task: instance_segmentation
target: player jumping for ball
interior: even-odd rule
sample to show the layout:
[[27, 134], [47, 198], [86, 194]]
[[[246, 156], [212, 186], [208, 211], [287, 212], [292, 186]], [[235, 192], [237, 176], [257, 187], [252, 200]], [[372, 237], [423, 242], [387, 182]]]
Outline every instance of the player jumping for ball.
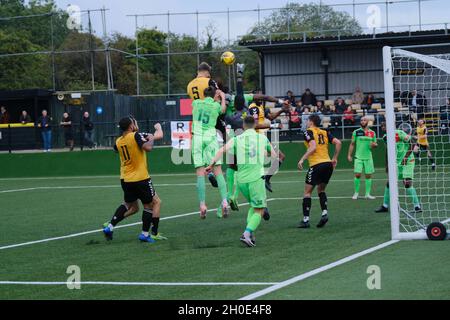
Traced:
[[107, 240], [112, 240], [114, 229], [121, 221], [139, 211], [139, 206], [138, 199], [142, 202], [144, 208], [142, 218], [142, 232], [139, 236], [139, 241], [144, 242], [152, 243], [156, 240], [167, 240], [158, 231], [160, 217], [161, 201], [154, 188], [147, 167], [147, 159], [146, 152], [152, 151], [154, 141], [159, 140], [163, 138], [163, 132], [160, 124], [155, 124], [155, 134], [147, 134], [139, 133], [139, 128], [136, 120], [132, 117], [120, 119], [119, 126], [122, 131], [122, 136], [117, 139], [114, 147], [115, 151], [119, 153], [121, 162], [121, 183], [124, 194], [124, 203], [118, 207], [110, 222], [104, 224], [103, 232]]
[[[244, 94], [243, 81], [245, 66], [244, 64], [237, 64], [237, 92], [235, 97], [229, 102], [228, 109], [232, 109], [232, 114], [226, 117], [226, 122], [232, 130], [229, 131], [231, 139], [235, 134], [239, 134], [243, 129], [243, 119], [249, 114], [258, 115], [259, 111], [256, 106], [251, 105], [254, 101], [259, 101], [259, 106], [265, 101], [282, 104], [285, 105], [285, 100], [275, 98], [271, 96], [267, 96], [260, 93], [252, 94]], [[237, 171], [237, 167], [234, 163], [235, 155], [228, 155], [227, 182], [229, 201], [232, 210], [238, 211], [237, 195], [238, 195], [237, 179], [235, 176], [235, 172]], [[264, 123], [265, 118], [263, 119], [258, 119], [261, 124], [257, 124], [257, 128], [266, 128], [271, 127]], [[263, 215], [264, 220], [270, 220], [270, 215], [268, 209], [266, 208]], [[268, 190], [271, 190], [270, 182], [270, 178], [267, 178]], [[255, 109], [249, 110], [246, 106], [251, 106]], [[278, 117], [281, 113], [273, 115], [273, 118]], [[265, 115], [269, 115], [269, 111], [264, 111]]]
[[[298, 164], [299, 170], [303, 170], [304, 161], [308, 160], [310, 168], [307, 173], [305, 183], [303, 203], [303, 219], [298, 227], [303, 229], [310, 228], [310, 214], [312, 203], [311, 195], [316, 185], [322, 211], [321, 219], [317, 226], [319, 228], [324, 227], [328, 221], [328, 202], [326, 192], [326, 188], [330, 180], [337, 163], [339, 154], [342, 147], [341, 141], [331, 135], [331, 133], [319, 128], [322, 119], [317, 115], [311, 115], [307, 123], [308, 127], [304, 134], [307, 151], [300, 160]], [[330, 160], [329, 151], [329, 144], [331, 143], [335, 145], [334, 157]]]
[[353, 132], [352, 139], [348, 152], [348, 161], [353, 162], [353, 152], [356, 146], [356, 152], [354, 162], [354, 169], [355, 177], [354, 182], [355, 192], [352, 198], [354, 200], [358, 200], [362, 173], [364, 172], [366, 178], [365, 183], [366, 185], [365, 198], [371, 200], [377, 199], [371, 195], [372, 183], [372, 176], [375, 171], [373, 159], [372, 150], [378, 146], [375, 132], [369, 128], [369, 122], [367, 117], [361, 117], [361, 127]]
[[[192, 129], [193, 133], [192, 144], [192, 154], [197, 176], [197, 188], [200, 205], [200, 215], [201, 219], [205, 219], [207, 214], [205, 177], [206, 173], [205, 168], [210, 162], [219, 149], [216, 128], [217, 118], [226, 111], [225, 94], [214, 87], [210, 86], [205, 89], [203, 93], [205, 98], [202, 100], [198, 99], [193, 102], [193, 120]], [[221, 167], [221, 162], [217, 162], [212, 171], [216, 177], [220, 195], [222, 202], [217, 211], [217, 214], [219, 218], [228, 216], [229, 208], [227, 197], [227, 189], [226, 184]]]
[[[218, 85], [216, 81], [212, 79], [211, 74], [212, 68], [207, 62], [203, 62], [198, 65], [197, 71], [197, 77], [190, 81], [187, 87], [187, 93], [193, 101], [197, 100], [201, 100], [205, 99], [204, 92], [209, 87], [213, 87], [218, 89]], [[207, 176], [212, 186], [216, 188], [218, 187], [218, 183], [215, 177], [213, 171]], [[217, 127], [221, 120], [217, 120], [216, 127]]]
[[[289, 113], [291, 109], [289, 102], [281, 99], [276, 101], [283, 106], [281, 109], [276, 112], [272, 113], [269, 109], [264, 107], [264, 100], [259, 98], [261, 96], [262, 92], [258, 90], [255, 90], [255, 95], [253, 103], [249, 105], [248, 110], [249, 114], [255, 118], [256, 122], [256, 131], [261, 134], [263, 134], [269, 129], [281, 129], [281, 124], [271, 124], [271, 122], [277, 118], [283, 113]], [[273, 164], [269, 170], [269, 174], [264, 176], [266, 189], [270, 192], [273, 192], [271, 184], [271, 179], [273, 175], [277, 168]], [[278, 162], [278, 170], [284, 161], [285, 157], [284, 153], [278, 150], [279, 155]]]
[[237, 172], [239, 189], [251, 206], [248, 212], [246, 228], [240, 240], [249, 247], [255, 247], [255, 232], [260, 224], [266, 207], [266, 192], [264, 180], [262, 178], [264, 171], [264, 156], [269, 153], [272, 158], [276, 158], [277, 155], [269, 141], [265, 135], [258, 134], [255, 130], [255, 119], [251, 116], [247, 116], [244, 120], [244, 133], [231, 139], [223, 148], [221, 148], [208, 167], [207, 171], [212, 170], [221, 160], [224, 154], [228, 152], [234, 153], [237, 158], [238, 171]]
[[[396, 158], [398, 179], [402, 180], [407, 193], [413, 202], [415, 210], [418, 213], [422, 212], [420, 202], [416, 191], [413, 185], [415, 162], [415, 158], [413, 154], [413, 146], [411, 136], [403, 130], [396, 130], [395, 134], [396, 144]], [[390, 200], [389, 181], [385, 188], [383, 205], [374, 212], [380, 213], [387, 212], [390, 204]], [[386, 131], [386, 125], [383, 123], [381, 127], [384, 132]], [[382, 140], [386, 141], [387, 139], [386, 135], [384, 135]], [[388, 165], [387, 160], [386, 162], [386, 168]]]
[[420, 156], [421, 152], [426, 151], [430, 162], [432, 166], [432, 170], [436, 170], [436, 165], [432, 153], [430, 149], [428, 138], [428, 130], [423, 119], [418, 120], [418, 126], [416, 129], [416, 133], [417, 135], [413, 137], [417, 140], [417, 144], [414, 148], [414, 153], [419, 160], [419, 164], [421, 162], [421, 158]]

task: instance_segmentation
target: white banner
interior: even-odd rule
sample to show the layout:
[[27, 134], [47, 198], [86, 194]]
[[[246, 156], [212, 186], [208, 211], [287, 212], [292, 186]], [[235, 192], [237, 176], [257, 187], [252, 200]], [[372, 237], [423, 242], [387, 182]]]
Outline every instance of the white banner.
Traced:
[[180, 122], [173, 121], [171, 124], [171, 133], [172, 147], [175, 149], [191, 149], [192, 132], [191, 134], [192, 122], [190, 121], [178, 121]]

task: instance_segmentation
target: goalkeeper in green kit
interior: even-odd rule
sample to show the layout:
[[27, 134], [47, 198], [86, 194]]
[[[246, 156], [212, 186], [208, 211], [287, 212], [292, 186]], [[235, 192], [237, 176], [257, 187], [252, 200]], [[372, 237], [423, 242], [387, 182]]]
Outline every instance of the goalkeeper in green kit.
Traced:
[[348, 153], [348, 161], [353, 162], [352, 154], [356, 146], [356, 152], [354, 162], [354, 169], [355, 177], [354, 181], [355, 187], [355, 192], [352, 198], [353, 200], [357, 200], [359, 196], [361, 177], [364, 170], [365, 178], [365, 198], [369, 200], [377, 199], [371, 195], [372, 181], [372, 176], [375, 171], [373, 159], [372, 150], [378, 146], [375, 132], [369, 128], [369, 122], [367, 117], [361, 117], [361, 127], [353, 132], [352, 139]]
[[[410, 197], [414, 205], [415, 213], [421, 213], [422, 211], [421, 204], [413, 184], [415, 165], [415, 158], [413, 152], [414, 147], [411, 135], [402, 130], [396, 130], [395, 140], [396, 138], [396, 158], [398, 179], [403, 180], [403, 184], [406, 190], [407, 195]], [[380, 213], [388, 212], [390, 201], [389, 183], [387, 183], [384, 194], [384, 201], [382, 206], [374, 212]], [[382, 124], [382, 131], [386, 130], [385, 124]], [[383, 138], [386, 142], [386, 134]]]
[[225, 153], [230, 152], [236, 155], [238, 171], [237, 172], [238, 188], [250, 204], [250, 208], [248, 213], [246, 228], [240, 240], [242, 242], [249, 247], [254, 247], [256, 238], [254, 234], [259, 225], [264, 214], [264, 208], [267, 207], [265, 181], [262, 177], [264, 176], [264, 162], [266, 153], [270, 154], [272, 158], [276, 158], [277, 154], [265, 135], [258, 134], [255, 130], [256, 124], [255, 119], [251, 116], [247, 116], [244, 120], [243, 124], [245, 132], [240, 135], [233, 138], [222, 148], [219, 151], [210, 164], [206, 169], [207, 172], [212, 170], [222, 158]]

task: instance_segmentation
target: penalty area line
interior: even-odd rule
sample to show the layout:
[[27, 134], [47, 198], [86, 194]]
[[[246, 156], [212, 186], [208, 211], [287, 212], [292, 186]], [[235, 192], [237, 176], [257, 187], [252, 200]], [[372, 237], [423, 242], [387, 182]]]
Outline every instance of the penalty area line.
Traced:
[[286, 287], [304, 280], [339, 266], [357, 259], [361, 257], [372, 253], [385, 248], [391, 245], [395, 244], [399, 242], [399, 240], [392, 240], [376, 246], [357, 253], [336, 261], [327, 265], [323, 266], [302, 274], [289, 279], [264, 289], [243, 297], [238, 300], [253, 300], [261, 297], [273, 292], [277, 291]]

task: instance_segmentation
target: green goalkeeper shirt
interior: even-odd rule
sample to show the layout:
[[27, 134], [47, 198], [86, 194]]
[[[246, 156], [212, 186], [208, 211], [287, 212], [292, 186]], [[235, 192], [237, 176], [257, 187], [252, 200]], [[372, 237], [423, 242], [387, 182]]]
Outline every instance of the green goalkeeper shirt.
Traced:
[[[236, 95], [233, 95], [231, 100], [227, 107], [227, 109], [226, 114], [229, 115], [233, 114], [235, 111], [235, 107], [234, 102]], [[254, 94], [244, 94], [244, 97], [247, 108], [253, 101]]]
[[[396, 152], [397, 158], [396, 156], [397, 165], [403, 165], [403, 160], [409, 150], [410, 150], [411, 146], [411, 136], [406, 133], [402, 130], [396, 130], [395, 141], [396, 139]], [[415, 160], [414, 155], [411, 151], [411, 155], [408, 158], [408, 162], [411, 162]], [[382, 139], [386, 142], [387, 142], [387, 135], [385, 134]]]
[[264, 174], [264, 161], [266, 152], [271, 152], [271, 144], [265, 135], [259, 134], [253, 129], [247, 129], [245, 132], [231, 140], [231, 152], [237, 156], [237, 167], [238, 165], [237, 178], [240, 183], [250, 183], [262, 178]]
[[[403, 164], [403, 160], [406, 155], [411, 149], [411, 136], [406, 133], [402, 130], [396, 130], [396, 138], [395, 136], [396, 142], [396, 143], [397, 165], [401, 165]], [[408, 158], [408, 162], [413, 162], [414, 160], [414, 155], [411, 151], [411, 153]]]
[[376, 133], [369, 129], [367, 131], [362, 128], [359, 128], [353, 132], [352, 140], [356, 146], [356, 151], [355, 155], [356, 159], [363, 160], [368, 160], [372, 159], [372, 149], [371, 144], [377, 142]]

